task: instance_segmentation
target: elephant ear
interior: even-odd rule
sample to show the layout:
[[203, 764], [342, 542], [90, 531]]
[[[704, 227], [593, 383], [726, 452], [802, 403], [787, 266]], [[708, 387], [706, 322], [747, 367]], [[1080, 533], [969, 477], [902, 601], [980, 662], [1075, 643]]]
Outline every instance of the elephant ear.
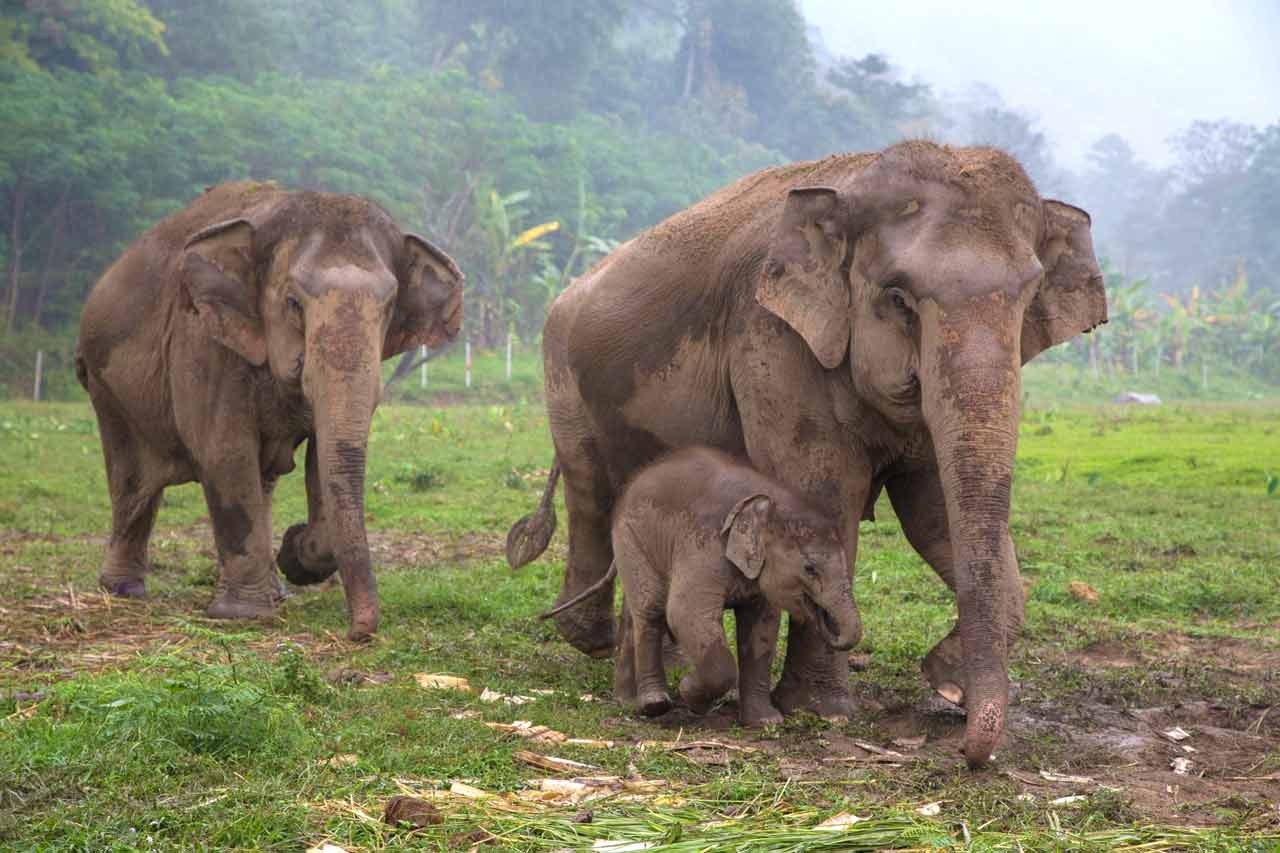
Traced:
[[761, 305], [784, 321], [802, 337], [824, 368], [833, 369], [843, 360], [850, 338], [850, 290], [842, 272], [847, 245], [847, 239], [842, 204], [836, 189], [829, 187], [803, 187], [790, 190], [771, 243], [763, 277], [755, 298]]
[[254, 227], [242, 217], [212, 225], [198, 232], [187, 241], [180, 264], [180, 277], [190, 305], [211, 337], [255, 366], [261, 366], [267, 360], [267, 345], [259, 304], [259, 293], [253, 258]]
[[1044, 282], [1025, 314], [1021, 337], [1021, 357], [1024, 364], [1046, 349], [1107, 321], [1107, 306], [1102, 274], [1092, 244], [1090, 216], [1083, 210], [1060, 201], [1044, 200], [1045, 229], [1038, 253], [1045, 272]]
[[395, 311], [385, 339], [382, 358], [386, 359], [421, 346], [435, 348], [453, 340], [458, 334], [462, 320], [462, 290], [465, 277], [451, 257], [426, 239], [414, 234], [405, 234], [404, 249], [398, 272], [399, 286]]
[[722, 526], [721, 535], [727, 534], [725, 556], [746, 578], [754, 580], [759, 577], [764, 565], [768, 522], [772, 512], [772, 502], [767, 495], [757, 494], [740, 500], [728, 513]]

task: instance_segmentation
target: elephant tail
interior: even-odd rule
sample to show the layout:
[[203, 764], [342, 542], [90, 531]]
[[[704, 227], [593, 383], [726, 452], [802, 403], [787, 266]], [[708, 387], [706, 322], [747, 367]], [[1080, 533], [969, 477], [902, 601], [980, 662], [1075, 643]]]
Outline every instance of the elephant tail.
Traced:
[[561, 469], [557, 456], [553, 461], [541, 499], [535, 512], [520, 519], [509, 530], [506, 542], [506, 557], [511, 570], [519, 569], [535, 559], [545, 551], [553, 535], [557, 521], [554, 506], [554, 496]]
[[74, 351], [74, 364], [75, 374], [79, 383], [86, 391], [89, 390], [87, 370], [87, 365], [82, 350], [80, 338], [77, 338]]
[[550, 618], [579, 604], [612, 583], [617, 574], [616, 560], [611, 563], [607, 573], [595, 583], [571, 599], [540, 615], [540, 619]]

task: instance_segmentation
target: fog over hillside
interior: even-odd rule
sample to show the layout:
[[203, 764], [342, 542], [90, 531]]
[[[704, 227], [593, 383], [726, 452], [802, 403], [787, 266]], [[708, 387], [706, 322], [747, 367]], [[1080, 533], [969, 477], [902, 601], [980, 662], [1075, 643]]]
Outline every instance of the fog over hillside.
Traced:
[[1174, 164], [1176, 156], [1168, 138], [1194, 121], [1224, 119], [1262, 126], [1280, 118], [1280, 5], [1266, 0], [1236, 0], [1208, 5], [1140, 0], [1121, 3], [1087, 0], [1066, 4], [1033, 4], [996, 0], [958, 4], [929, 0], [906, 4], [853, 4], [840, 0], [800, 0], [807, 20], [833, 54], [858, 55], [873, 52], [889, 55], [910, 76], [917, 76], [942, 93], [959, 94], [980, 82], [1001, 92], [1009, 106], [1035, 114], [1059, 159], [1075, 168], [1086, 165], [1088, 148], [1100, 137], [1115, 132], [1127, 139], [1140, 157], [1160, 167]]

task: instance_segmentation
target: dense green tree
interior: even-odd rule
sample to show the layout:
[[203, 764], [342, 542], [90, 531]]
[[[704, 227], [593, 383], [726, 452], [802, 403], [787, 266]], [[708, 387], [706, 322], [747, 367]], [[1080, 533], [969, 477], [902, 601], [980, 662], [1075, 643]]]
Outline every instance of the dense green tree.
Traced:
[[[559, 289], [611, 246], [750, 171], [786, 160], [883, 147], [906, 135], [1002, 145], [1021, 160], [1046, 194], [1064, 190], [1068, 180], [1034, 121], [989, 90], [944, 100], [878, 55], [842, 59], [813, 48], [794, 0], [568, 0], [554, 4], [503, 0], [133, 0], [10, 0], [0, 13], [0, 330], [42, 326], [70, 336], [84, 294], [109, 261], [138, 233], [212, 184], [248, 176], [300, 187], [360, 193], [385, 204], [404, 225], [437, 240], [475, 274], [467, 333], [496, 342], [513, 326], [525, 338], [536, 334], [546, 307]], [[1273, 232], [1280, 210], [1280, 124], [1263, 131], [1219, 123], [1193, 125], [1176, 140], [1180, 166], [1168, 174], [1150, 169], [1116, 136], [1097, 143], [1075, 194], [1094, 210], [1098, 242], [1130, 278], [1148, 275], [1161, 292], [1247, 277], [1251, 295], [1276, 285], [1280, 258]], [[560, 225], [517, 245], [525, 228], [552, 222]]]
[[148, 57], [165, 53], [164, 26], [141, 0], [13, 0], [11, 6], [0, 15], [0, 58], [30, 70], [64, 68], [101, 74], [144, 64]]

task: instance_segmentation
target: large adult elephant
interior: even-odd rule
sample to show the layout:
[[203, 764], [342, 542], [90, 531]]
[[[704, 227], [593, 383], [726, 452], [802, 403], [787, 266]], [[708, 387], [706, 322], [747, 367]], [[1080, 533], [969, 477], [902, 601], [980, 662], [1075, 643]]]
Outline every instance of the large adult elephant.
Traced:
[[89, 295], [82, 317], [75, 365], [98, 415], [112, 506], [112, 532], [98, 580], [115, 595], [142, 596], [149, 540], [164, 486], [196, 480], [203, 486], [218, 552], [219, 582], [207, 615], [217, 618], [252, 618], [272, 614], [283, 596], [272, 558], [271, 492], [277, 477], [294, 469], [294, 449], [305, 439], [308, 522], [288, 529], [279, 554], [280, 567], [294, 583], [313, 583], [341, 571], [353, 640], [375, 632], [380, 612], [364, 524], [364, 482], [369, 425], [381, 392], [380, 361], [423, 344], [434, 347], [456, 336], [461, 321], [463, 276], [449, 256], [420, 237], [403, 233], [385, 210], [358, 196], [290, 191], [266, 183], [242, 182], [212, 188], [139, 238], [107, 271]]
[[[1008, 701], [1008, 646], [1023, 617], [1023, 595], [1008, 525], [1020, 402], [1020, 366], [1044, 349], [1106, 321], [1106, 302], [1085, 211], [1041, 197], [1015, 160], [994, 148], [955, 148], [911, 140], [878, 153], [841, 155], [769, 169], [748, 176], [629, 241], [564, 292], [553, 306], [544, 331], [545, 388], [556, 457], [566, 483], [570, 549], [561, 602], [603, 576], [610, 564], [609, 518], [616, 494], [632, 472], [668, 449], [703, 443], [745, 456], [763, 473], [781, 479], [842, 518], [852, 563], [860, 518], [868, 517], [881, 488], [887, 489], [908, 539], [958, 596], [956, 627], [930, 651], [922, 666], [931, 686], [969, 711], [964, 748], [971, 767], [986, 763], [1001, 733]], [[782, 711], [805, 707], [826, 716], [851, 713], [846, 655], [829, 650], [815, 630], [792, 624], [783, 674], [773, 698]], [[615, 643], [611, 588], [584, 606], [559, 615], [558, 628], [570, 643], [588, 653], [607, 654]], [[553, 523], [549, 489], [539, 513], [512, 529], [509, 552], [516, 564], [544, 548]]]

